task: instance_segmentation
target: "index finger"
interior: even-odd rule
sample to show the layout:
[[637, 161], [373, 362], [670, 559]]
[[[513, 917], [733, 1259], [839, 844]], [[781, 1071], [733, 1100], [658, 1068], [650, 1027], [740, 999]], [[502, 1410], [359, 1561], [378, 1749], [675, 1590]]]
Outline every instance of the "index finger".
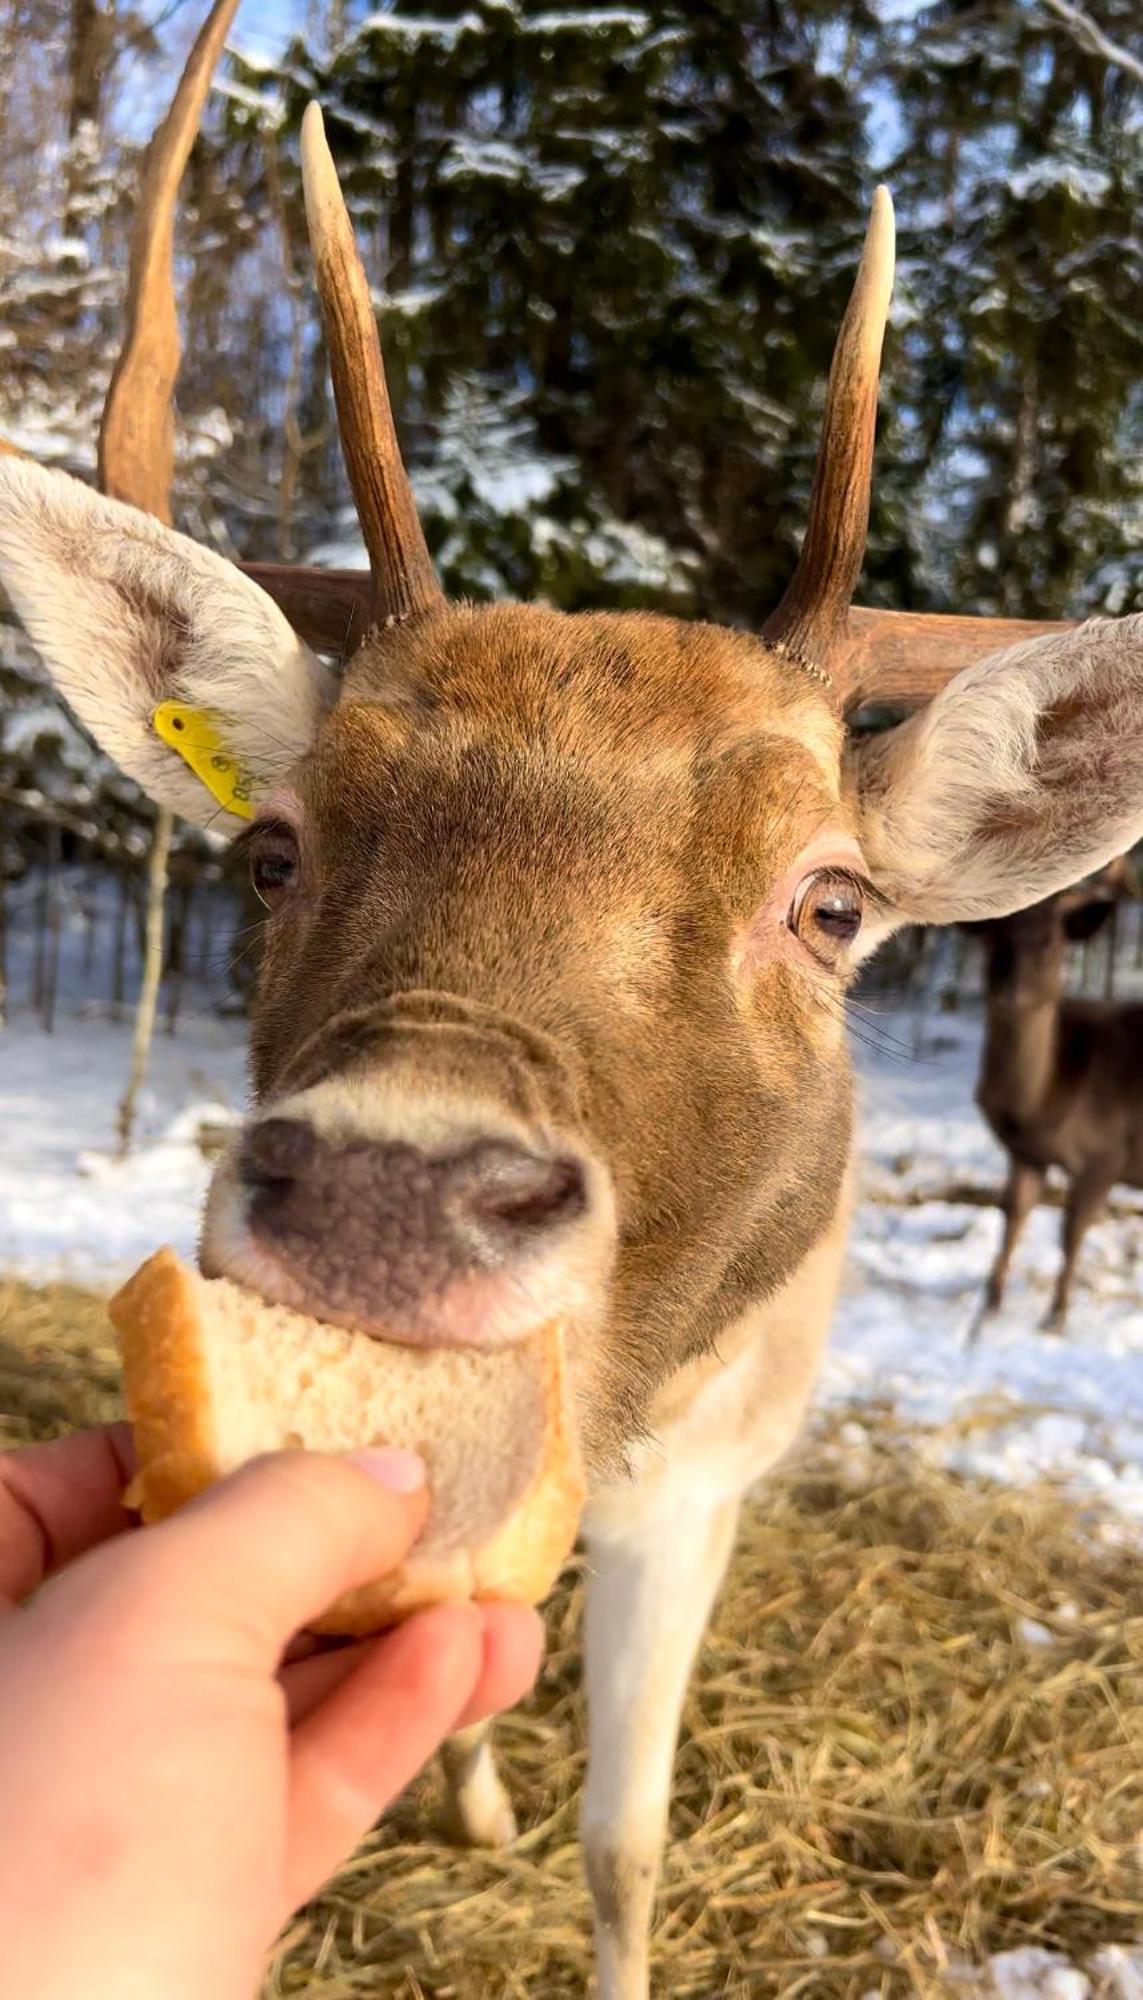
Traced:
[[69, 1435], [47, 1443], [0, 1454], [0, 1603], [17, 1604], [39, 1586], [49, 1574], [131, 1525], [121, 1499], [134, 1465], [129, 1425], [116, 1424]]
[[[253, 1460], [123, 1547], [103, 1549], [45, 1594], [40, 1609], [60, 1616], [94, 1605], [122, 1639], [141, 1639], [152, 1662], [160, 1655], [262, 1669], [276, 1667], [287, 1641], [346, 1591], [383, 1576], [399, 1564], [424, 1526], [428, 1507], [423, 1465], [411, 1453], [379, 1449], [343, 1458], [297, 1450]], [[415, 1478], [415, 1484], [390, 1483], [402, 1477]]]

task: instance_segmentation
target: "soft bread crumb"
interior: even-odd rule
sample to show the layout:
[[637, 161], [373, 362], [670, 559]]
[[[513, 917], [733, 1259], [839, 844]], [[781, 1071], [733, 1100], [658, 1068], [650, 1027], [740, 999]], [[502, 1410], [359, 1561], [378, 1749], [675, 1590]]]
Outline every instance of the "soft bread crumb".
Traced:
[[547, 1593], [574, 1541], [585, 1492], [564, 1368], [562, 1330], [550, 1325], [523, 1342], [494, 1352], [452, 1349], [419, 1350], [320, 1323], [282, 1307], [270, 1306], [231, 1281], [202, 1279], [167, 1249], [156, 1253], [111, 1302], [110, 1313], [121, 1340], [125, 1393], [140, 1469], [132, 1491], [146, 1520], [160, 1520], [218, 1478], [261, 1452], [299, 1448], [339, 1452], [377, 1443], [415, 1448], [427, 1462], [430, 1516], [419, 1543], [396, 1572], [340, 1599], [318, 1629], [349, 1635], [370, 1632], [427, 1604], [475, 1596], [537, 1602]]
[[286, 1308], [264, 1305], [231, 1281], [195, 1279], [204, 1365], [213, 1409], [218, 1471], [227, 1473], [258, 1453], [296, 1446], [335, 1453], [378, 1443], [413, 1448], [425, 1459], [433, 1504], [421, 1551], [448, 1551], [480, 1542], [518, 1504], [536, 1472], [545, 1448], [542, 1367], [534, 1339], [497, 1352], [413, 1349], [313, 1321]]

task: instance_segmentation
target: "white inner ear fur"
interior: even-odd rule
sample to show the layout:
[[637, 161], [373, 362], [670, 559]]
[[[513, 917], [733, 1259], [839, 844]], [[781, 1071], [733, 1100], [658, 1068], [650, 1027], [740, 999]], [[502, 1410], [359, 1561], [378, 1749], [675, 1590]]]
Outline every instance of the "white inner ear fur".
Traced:
[[269, 597], [230, 563], [133, 508], [107, 499], [69, 476], [10, 457], [0, 458], [0, 581], [61, 694], [111, 757], [152, 796], [188, 818], [234, 828], [238, 824], [154, 731], [151, 718], [157, 704], [174, 698], [225, 717], [225, 746], [254, 773], [257, 794], [278, 780], [309, 746], [321, 715], [334, 699], [334, 677], [301, 640]]
[[926, 709], [897, 728], [854, 747], [849, 754], [849, 779], [857, 794], [861, 842], [871, 878], [905, 920], [941, 923], [1008, 914], [1063, 888], [1133, 845], [1143, 834], [1143, 613], [1117, 620], [1093, 620], [1070, 633], [1023, 643], [962, 671]]

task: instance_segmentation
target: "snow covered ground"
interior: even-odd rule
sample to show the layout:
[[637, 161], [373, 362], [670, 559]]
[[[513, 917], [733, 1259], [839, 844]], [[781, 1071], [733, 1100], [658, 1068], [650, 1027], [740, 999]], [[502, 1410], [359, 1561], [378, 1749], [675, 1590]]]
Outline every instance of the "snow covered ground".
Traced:
[[880, 1401], [895, 1407], [905, 1421], [941, 1427], [932, 1444], [946, 1462], [1006, 1480], [1052, 1475], [1105, 1499], [1143, 1526], [1143, 1194], [1116, 1188], [1110, 1212], [1085, 1238], [1067, 1331], [1061, 1339], [1039, 1331], [1059, 1264], [1060, 1210], [1044, 1204], [1032, 1214], [1018, 1249], [1003, 1306], [971, 1350], [965, 1343], [1002, 1230], [997, 1208], [947, 1196], [1002, 1186], [1007, 1160], [972, 1104], [981, 1028], [977, 1014], [929, 1016], [919, 1038], [908, 1018], [861, 1011], [860, 1032], [881, 1044], [856, 1049], [861, 1083], [861, 1195], [850, 1240], [849, 1267], [821, 1386], [826, 1399]]
[[[980, 1025], [974, 1016], [929, 1016], [920, 1039], [906, 1016], [862, 1012], [857, 1050], [863, 1099], [861, 1197], [852, 1235], [849, 1269], [820, 1395], [829, 1401], [888, 1403], [909, 1423], [937, 1426], [930, 1448], [964, 1468], [1016, 1481], [1046, 1473], [1111, 1502], [1127, 1517], [1143, 1525], [1143, 1201], [1118, 1189], [1117, 1212], [1093, 1228], [1085, 1246], [1069, 1330], [1062, 1340], [1038, 1332], [1056, 1267], [1059, 1211], [1044, 1206], [1033, 1215], [1017, 1259], [1005, 1308], [970, 1353], [963, 1343], [999, 1233], [998, 1211], [947, 1195], [1001, 1185], [1004, 1160], [971, 1103]], [[50, 1037], [21, 1012], [0, 1035], [0, 1269], [110, 1286], [163, 1240], [191, 1253], [209, 1169], [210, 1144], [245, 1103], [243, 1029], [205, 1014], [186, 1016], [175, 1039], [160, 1033], [142, 1102], [137, 1146], [124, 1163], [115, 1158], [115, 1109], [129, 1061], [130, 1027], [70, 1007]]]
[[169, 1241], [185, 1254], [193, 1251], [199, 1210], [209, 1177], [210, 1140], [239, 1113], [245, 1098], [244, 1033], [240, 1023], [188, 1015], [175, 1037], [157, 1033], [149, 1076], [140, 1099], [136, 1142], [127, 1160], [117, 1159], [116, 1110], [130, 1065], [131, 1027], [96, 1013], [64, 1014], [51, 1035], [19, 1016], [0, 1032], [0, 1268], [22, 1275], [108, 1285], [129, 1273], [158, 1244]]
[[[975, 1016], [929, 1018], [920, 1037], [906, 1016], [862, 1014], [857, 1052], [863, 1101], [861, 1190], [844, 1293], [821, 1390], [823, 1400], [854, 1405], [847, 1426], [860, 1445], [863, 1401], [890, 1405], [906, 1423], [934, 1427], [928, 1448], [963, 1468], [1018, 1481], [1046, 1473], [1118, 1507], [1130, 1533], [1143, 1519], [1143, 1199], [1117, 1190], [1118, 1212], [1090, 1232], [1067, 1338], [1056, 1340], [1037, 1331], [1056, 1266], [1059, 1210], [1043, 1208], [1031, 1218], [1003, 1311], [971, 1354], [963, 1343], [999, 1233], [998, 1211], [948, 1194], [1000, 1186], [1004, 1161], [971, 1104], [980, 1026]], [[0, 1269], [109, 1286], [164, 1240], [192, 1252], [212, 1144], [246, 1098], [242, 1025], [203, 1014], [187, 1016], [174, 1039], [160, 1033], [141, 1106], [138, 1144], [127, 1162], [115, 1159], [115, 1110], [129, 1062], [130, 1027], [70, 1004], [50, 1037], [24, 1013], [0, 1033]], [[1031, 1946], [950, 1970], [949, 1991], [988, 2000], [1143, 2000], [1143, 1948], [1106, 1947], [1083, 1969], [1057, 1954]]]

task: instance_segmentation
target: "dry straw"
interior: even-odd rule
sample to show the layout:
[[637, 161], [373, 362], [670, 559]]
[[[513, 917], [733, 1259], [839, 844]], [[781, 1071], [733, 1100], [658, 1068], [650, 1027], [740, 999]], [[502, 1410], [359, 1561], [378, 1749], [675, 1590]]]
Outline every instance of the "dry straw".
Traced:
[[[951, 1476], [883, 1411], [855, 1426], [823, 1419], [793, 1463], [752, 1507], [687, 1710], [656, 1945], [657, 1991], [678, 2000], [750, 1995], [835, 2000], [966, 1993], [956, 1967], [1025, 1943], [1047, 1944], [1079, 1961], [1102, 1942], [1135, 1940], [1143, 1927], [1143, 1570], [1136, 1545], [1052, 1491], [989, 1488]], [[525, 1832], [505, 1854], [458, 1853], [441, 1838], [439, 1780], [427, 1776], [280, 1943], [266, 1991], [314, 2000], [577, 2000], [589, 1990], [589, 1914], [576, 1844], [576, 1802], [584, 1759], [577, 1639], [579, 1580], [575, 1577], [551, 1606], [549, 1659], [537, 1699], [499, 1725], [500, 1759]], [[0, 1289], [0, 1401], [11, 1437], [36, 1435], [107, 1407], [112, 1366], [93, 1303], [78, 1293]]]

